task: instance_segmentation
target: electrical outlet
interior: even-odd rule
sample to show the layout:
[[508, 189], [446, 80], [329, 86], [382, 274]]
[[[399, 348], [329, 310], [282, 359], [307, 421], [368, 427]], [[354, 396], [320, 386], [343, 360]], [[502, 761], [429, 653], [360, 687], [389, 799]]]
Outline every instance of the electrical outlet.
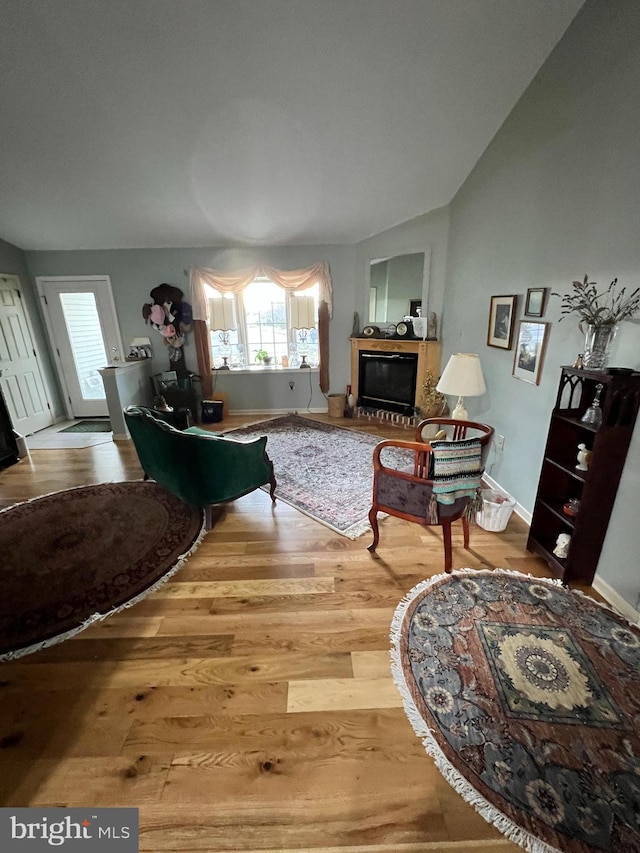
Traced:
[[289, 387], [292, 391], [294, 389], [295, 385], [295, 381], [291, 380], [289, 382]]
[[504, 449], [505, 436], [497, 434], [495, 437], [495, 442], [496, 450], [499, 451], [503, 451]]

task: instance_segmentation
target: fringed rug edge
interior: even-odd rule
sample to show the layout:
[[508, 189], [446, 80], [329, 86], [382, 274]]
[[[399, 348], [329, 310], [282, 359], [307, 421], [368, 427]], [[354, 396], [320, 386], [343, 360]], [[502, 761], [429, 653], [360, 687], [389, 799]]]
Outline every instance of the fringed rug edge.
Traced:
[[[0, 662], [11, 661], [63, 642], [74, 637], [94, 624], [135, 605], [155, 592], [170, 580], [199, 547], [208, 532], [204, 510], [201, 510], [202, 521], [198, 536], [188, 550], [180, 555], [176, 563], [163, 575], [150, 586], [143, 590], [131, 599], [104, 613], [97, 612], [88, 617], [81, 625], [55, 636], [31, 645], [0, 655]], [[63, 491], [72, 491], [71, 488]], [[25, 501], [21, 503], [28, 503], [31, 501]]]
[[[562, 853], [557, 848], [550, 845], [520, 827], [482, 796], [445, 756], [427, 724], [422, 717], [414, 702], [404, 676], [400, 652], [401, 631], [407, 611], [412, 603], [421, 593], [442, 580], [457, 574], [489, 574], [502, 573], [520, 577], [531, 577], [533, 576], [507, 569], [481, 570], [468, 568], [456, 569], [452, 574], [440, 574], [419, 583], [406, 594], [397, 606], [392, 621], [390, 631], [391, 648], [390, 652], [392, 678], [400, 693], [405, 713], [416, 735], [420, 738], [425, 749], [448, 784], [488, 822], [495, 826], [503, 835], [530, 853]], [[561, 582], [556, 579], [534, 578], [539, 581], [558, 585]]]

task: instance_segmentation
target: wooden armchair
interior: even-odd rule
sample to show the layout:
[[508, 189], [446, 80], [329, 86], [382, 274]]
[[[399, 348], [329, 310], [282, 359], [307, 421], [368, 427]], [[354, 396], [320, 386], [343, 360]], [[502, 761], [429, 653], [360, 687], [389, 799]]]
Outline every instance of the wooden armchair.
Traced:
[[[373, 533], [373, 541], [368, 550], [374, 553], [379, 542], [378, 511], [427, 526], [442, 526], [443, 534], [446, 572], [450, 572], [452, 567], [451, 524], [458, 519], [462, 520], [465, 549], [469, 550], [469, 523], [465, 515], [472, 499], [470, 494], [479, 485], [494, 431], [492, 427], [477, 422], [437, 418], [422, 421], [416, 429], [415, 441], [387, 440], [378, 443], [373, 454], [374, 476], [372, 504], [369, 517]], [[431, 442], [435, 443], [437, 452], [448, 448], [443, 441], [451, 442], [451, 450], [474, 455], [468, 457], [474, 470], [461, 475], [464, 481], [461, 488], [445, 498], [450, 504], [437, 499], [433, 488], [439, 489], [431, 474], [434, 451]], [[413, 455], [413, 464], [404, 469], [390, 467], [383, 460], [387, 448], [405, 449]]]

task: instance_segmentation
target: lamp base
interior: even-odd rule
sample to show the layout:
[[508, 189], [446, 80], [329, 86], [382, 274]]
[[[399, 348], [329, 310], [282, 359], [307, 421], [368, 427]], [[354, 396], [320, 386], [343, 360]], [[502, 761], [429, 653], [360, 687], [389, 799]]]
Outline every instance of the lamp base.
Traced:
[[216, 369], [219, 371], [226, 370], [230, 370], [230, 368], [227, 362], [228, 361], [228, 357], [223, 356], [223, 365], [222, 365]]
[[453, 419], [462, 420], [468, 420], [468, 413], [464, 403], [463, 397], [460, 396], [451, 416]]
[[306, 355], [301, 355], [302, 361], [298, 368], [302, 369], [305, 368], [310, 369], [311, 365], [306, 362]]

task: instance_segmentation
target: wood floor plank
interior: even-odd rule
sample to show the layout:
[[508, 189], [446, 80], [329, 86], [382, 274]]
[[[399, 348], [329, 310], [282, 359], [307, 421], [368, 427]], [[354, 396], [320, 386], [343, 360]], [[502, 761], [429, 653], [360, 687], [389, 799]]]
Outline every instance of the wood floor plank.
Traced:
[[32, 763], [11, 762], [3, 766], [3, 773], [0, 779], [0, 801], [4, 807], [22, 806], [27, 802], [32, 806], [55, 805], [73, 807], [87, 806], [102, 807], [117, 805], [135, 807], [157, 802], [165, 785], [173, 756], [156, 754], [151, 756], [113, 756], [100, 759], [81, 757], [37, 761]]
[[389, 674], [387, 677], [371, 678], [332, 679], [301, 681], [290, 681], [287, 706], [288, 712], [293, 713], [312, 711], [329, 711], [349, 709], [366, 709], [402, 707], [402, 701], [399, 693]]
[[151, 662], [144, 660], [125, 660], [117, 662], [87, 662], [25, 663], [17, 661], [8, 669], [14, 689], [76, 689], [79, 683], [100, 681], [109, 687], [137, 687], [168, 686], [188, 688], [210, 684], [230, 684], [310, 678], [337, 677], [350, 677], [352, 673], [350, 653], [293, 653], [287, 656], [256, 655], [237, 657], [187, 659], [169, 658]]
[[208, 753], [238, 753], [238, 761], [246, 753], [263, 753], [276, 755], [303, 754], [309, 759], [329, 762], [357, 754], [366, 756], [380, 753], [399, 761], [425, 755], [422, 746], [414, 736], [401, 708], [388, 709], [344, 710], [326, 713], [269, 714], [265, 712], [242, 715], [224, 713], [185, 717], [161, 717], [151, 720], [135, 720], [131, 727], [122, 751], [143, 753], [162, 750], [169, 745], [171, 752], [192, 754], [198, 750]]
[[232, 634], [212, 634], [205, 636], [191, 636], [177, 635], [170, 638], [166, 637], [99, 637], [88, 638], [83, 634], [74, 639], [68, 646], [56, 645], [40, 651], [37, 656], [27, 656], [21, 661], [26, 665], [33, 663], [42, 664], [59, 662], [149, 660], [160, 660], [168, 658], [215, 658], [229, 655], [234, 639]]
[[[514, 853], [519, 849], [505, 839], [446, 783], [411, 728], [390, 675], [389, 628], [397, 604], [414, 585], [443, 571], [442, 532], [392, 518], [381, 519], [379, 552], [369, 554], [370, 533], [350, 541], [279, 500], [273, 508], [267, 493], [258, 490], [216, 511], [214, 527], [163, 590], [58, 646], [0, 666], [0, 806], [138, 806], [143, 853]], [[73, 450], [39, 450], [0, 472], [0, 507], [73, 486], [142, 478], [142, 472], [131, 441]], [[460, 524], [453, 527], [454, 565], [477, 568], [501, 566], [548, 577], [547, 565], [526, 551], [527, 526], [513, 514], [506, 530], [497, 534], [472, 528], [470, 552], [463, 550]], [[411, 438], [410, 431], [374, 421], [340, 420], [331, 422], [384, 437]], [[215, 428], [232, 428], [261, 418], [231, 416]]]
[[334, 577], [311, 577], [309, 578], [297, 578], [217, 581], [194, 583], [183, 582], [166, 584], [155, 593], [155, 599], [196, 598], [236, 598], [241, 597], [289, 595], [313, 595], [334, 592]]
[[390, 677], [390, 655], [388, 650], [378, 651], [356, 651], [352, 653], [352, 665], [354, 678], [365, 679]]
[[127, 614], [114, 614], [114, 616], [96, 622], [82, 633], [83, 639], [92, 639], [100, 637], [118, 638], [127, 637], [135, 638], [155, 636], [163, 620], [162, 617], [149, 617], [131, 616]]

